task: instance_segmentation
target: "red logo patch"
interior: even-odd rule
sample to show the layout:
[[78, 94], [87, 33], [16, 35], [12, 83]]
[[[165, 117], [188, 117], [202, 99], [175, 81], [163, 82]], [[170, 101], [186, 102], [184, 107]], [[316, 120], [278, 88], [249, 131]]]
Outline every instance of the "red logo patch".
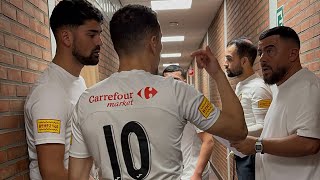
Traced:
[[153, 97], [157, 94], [157, 90], [151, 87], [147, 87], [143, 88], [136, 94], [142, 98], [149, 99]]

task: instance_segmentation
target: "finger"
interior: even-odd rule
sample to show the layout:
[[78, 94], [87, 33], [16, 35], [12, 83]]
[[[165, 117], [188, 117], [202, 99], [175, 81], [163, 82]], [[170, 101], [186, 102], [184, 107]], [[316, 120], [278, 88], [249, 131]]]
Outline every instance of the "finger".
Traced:
[[215, 59], [215, 57], [211, 50], [209, 46], [206, 46], [206, 55], [211, 59]]
[[199, 68], [200, 69], [204, 68], [204, 64], [200, 59], [196, 59], [198, 69]]
[[206, 54], [206, 50], [200, 49], [191, 53], [191, 57], [193, 57], [201, 55], [205, 55]]

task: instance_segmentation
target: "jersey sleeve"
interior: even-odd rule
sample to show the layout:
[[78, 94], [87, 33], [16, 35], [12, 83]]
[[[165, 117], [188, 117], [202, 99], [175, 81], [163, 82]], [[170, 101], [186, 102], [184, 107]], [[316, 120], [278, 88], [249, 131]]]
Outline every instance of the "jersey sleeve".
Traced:
[[251, 106], [253, 114], [255, 121], [255, 125], [249, 127], [248, 130], [249, 132], [253, 132], [258, 131], [258, 130], [263, 128], [264, 123], [264, 119], [272, 100], [272, 95], [270, 90], [268, 86], [264, 84], [260, 85], [257, 86], [257, 87], [253, 89], [251, 102], [252, 102]]
[[72, 133], [71, 145], [69, 154], [70, 154], [71, 157], [80, 158], [86, 158], [91, 156], [88, 149], [83, 136], [81, 128], [81, 119], [83, 116], [82, 112], [80, 107], [81, 101], [79, 100], [73, 112], [71, 120], [72, 121], [71, 125]]
[[216, 107], [202, 94], [192, 87], [183, 82], [175, 81], [174, 80], [174, 85], [173, 85], [178, 106], [179, 106], [179, 115], [185, 119], [189, 121], [197, 127], [202, 130], [205, 131], [211, 127], [216, 121], [218, 118], [220, 114], [220, 110]]
[[[301, 96], [304, 98], [298, 98], [300, 99], [296, 102], [297, 107], [296, 112], [297, 112], [296, 117], [296, 119], [294, 127], [294, 131], [296, 131], [299, 136], [309, 137], [313, 138], [320, 139], [320, 113], [319, 109], [320, 105], [320, 88], [314, 84], [310, 86], [312, 87], [304, 87], [302, 91], [299, 91], [305, 94]], [[291, 97], [294, 98], [296, 97]]]
[[45, 144], [50, 143], [54, 143], [65, 144], [66, 129], [69, 121], [68, 116], [68, 112], [72, 110], [70, 110], [70, 104], [64, 100], [64, 96], [59, 93], [53, 89], [49, 88], [45, 89], [46, 88], [40, 90], [39, 93], [35, 94], [33, 103], [31, 106], [30, 111], [32, 119], [33, 132], [34, 132], [35, 145]]

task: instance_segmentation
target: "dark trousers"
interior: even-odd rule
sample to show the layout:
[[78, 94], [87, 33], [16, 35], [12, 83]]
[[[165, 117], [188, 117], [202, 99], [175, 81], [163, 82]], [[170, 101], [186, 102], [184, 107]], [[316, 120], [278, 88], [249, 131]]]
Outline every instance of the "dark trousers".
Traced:
[[237, 174], [238, 178], [238, 180], [255, 180], [255, 155], [246, 156], [242, 158], [238, 156], [235, 155], [236, 167]]

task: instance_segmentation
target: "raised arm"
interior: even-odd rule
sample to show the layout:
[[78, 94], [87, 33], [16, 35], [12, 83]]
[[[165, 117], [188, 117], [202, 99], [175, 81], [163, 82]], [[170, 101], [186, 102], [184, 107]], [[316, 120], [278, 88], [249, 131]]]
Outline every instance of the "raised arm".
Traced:
[[243, 110], [238, 98], [236, 96], [228, 81], [217, 60], [212, 53], [209, 47], [204, 50], [199, 50], [193, 53], [192, 52], [192, 56], [196, 58], [197, 64], [200, 69], [205, 68], [208, 73], [216, 82], [218, 90], [220, 94], [222, 105], [222, 111], [219, 117], [212, 127], [206, 131], [210, 133], [219, 136], [228, 140], [238, 141], [246, 138], [248, 132], [244, 118]]

